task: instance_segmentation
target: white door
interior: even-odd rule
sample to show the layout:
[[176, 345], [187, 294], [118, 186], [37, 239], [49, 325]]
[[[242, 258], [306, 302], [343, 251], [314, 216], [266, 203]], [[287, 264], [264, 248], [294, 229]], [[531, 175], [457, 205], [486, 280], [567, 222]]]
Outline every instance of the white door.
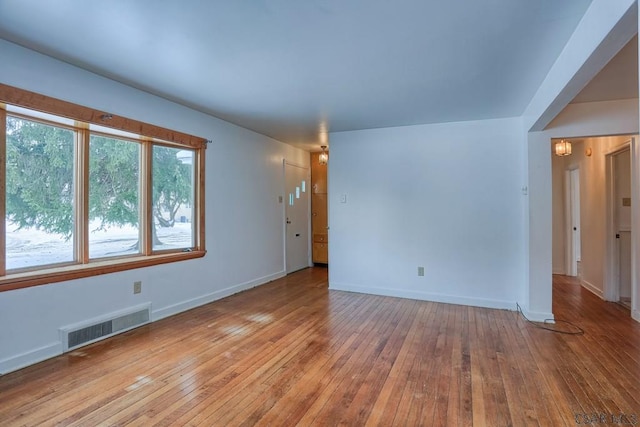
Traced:
[[568, 248], [567, 259], [568, 263], [567, 268], [567, 275], [572, 276], [579, 276], [578, 266], [581, 260], [581, 236], [580, 213], [580, 169], [573, 169], [568, 171], [566, 176], [567, 180], [566, 188], [568, 195], [567, 199], [568, 226], [569, 228], [567, 233], [568, 239], [567, 250]]
[[613, 163], [614, 169], [614, 213], [615, 229], [618, 253], [618, 267], [619, 300], [623, 301], [630, 302], [631, 298], [631, 165], [630, 150], [624, 150], [614, 155]]
[[310, 226], [309, 205], [309, 169], [284, 162], [285, 188], [285, 232], [286, 270], [287, 274], [310, 266], [310, 249], [309, 230]]

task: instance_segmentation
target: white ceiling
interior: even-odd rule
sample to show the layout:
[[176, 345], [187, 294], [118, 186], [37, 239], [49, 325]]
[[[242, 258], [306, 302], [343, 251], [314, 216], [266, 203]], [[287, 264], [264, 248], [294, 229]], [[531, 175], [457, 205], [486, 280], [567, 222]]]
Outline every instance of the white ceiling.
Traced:
[[588, 7], [591, 0], [449, 0], [440, 2], [420, 0], [270, 0], [220, 1], [120, 0], [98, 1], [62, 0], [1, 0], [0, 5], [0, 37], [281, 140], [305, 148], [318, 148], [326, 132], [393, 126], [520, 116]]

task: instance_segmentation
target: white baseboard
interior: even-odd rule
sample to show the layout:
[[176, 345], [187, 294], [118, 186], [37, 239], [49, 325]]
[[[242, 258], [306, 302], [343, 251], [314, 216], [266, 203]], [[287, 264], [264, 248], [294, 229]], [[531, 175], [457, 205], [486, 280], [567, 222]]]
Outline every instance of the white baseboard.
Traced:
[[523, 313], [528, 320], [535, 322], [540, 322], [555, 323], [555, 318], [553, 313], [547, 312], [538, 312], [530, 311], [522, 307], [521, 308]]
[[584, 288], [588, 290], [600, 298], [604, 300], [604, 295], [602, 290], [597, 288], [596, 286], [585, 280], [581, 280], [581, 284]]
[[552, 270], [552, 274], [557, 275], [565, 275], [565, 269], [561, 268], [563, 269], [554, 269]]
[[386, 296], [429, 301], [452, 304], [480, 307], [486, 308], [516, 310], [516, 302], [503, 300], [478, 298], [474, 297], [467, 297], [439, 294], [408, 290], [373, 287], [367, 287], [337, 282], [330, 282], [328, 289]]
[[0, 361], [0, 376], [23, 368], [62, 354], [62, 346], [61, 342], [57, 342], [17, 355], [1, 360]]
[[[285, 272], [283, 271], [220, 290], [219, 290], [206, 295], [185, 301], [160, 309], [151, 312], [151, 322], [156, 321], [187, 310], [200, 306], [245, 290], [250, 289], [285, 276]], [[63, 347], [62, 342], [56, 342], [46, 346], [7, 358], [0, 361], [0, 376], [37, 363], [56, 356], [63, 354]]]
[[277, 273], [259, 278], [223, 289], [195, 298], [175, 304], [153, 311], [151, 317], [152, 322], [180, 313], [217, 300], [221, 299], [239, 292], [259, 286], [266, 283], [286, 276], [286, 272], [282, 271]]
[[638, 322], [640, 322], [640, 311], [636, 310], [632, 310], [631, 315], [632, 318]]

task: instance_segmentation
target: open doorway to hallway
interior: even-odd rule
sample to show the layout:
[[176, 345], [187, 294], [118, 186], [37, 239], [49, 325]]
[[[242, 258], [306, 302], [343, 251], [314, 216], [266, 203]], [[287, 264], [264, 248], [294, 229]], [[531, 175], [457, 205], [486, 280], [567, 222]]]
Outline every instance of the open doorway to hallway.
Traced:
[[[605, 300], [625, 303], [630, 309], [632, 301], [632, 231], [631, 158], [630, 151], [633, 135], [579, 138], [568, 139], [572, 147], [570, 155], [561, 156], [553, 155], [552, 164], [553, 224], [553, 273], [578, 277], [582, 286]], [[553, 139], [551, 148], [558, 140]]]

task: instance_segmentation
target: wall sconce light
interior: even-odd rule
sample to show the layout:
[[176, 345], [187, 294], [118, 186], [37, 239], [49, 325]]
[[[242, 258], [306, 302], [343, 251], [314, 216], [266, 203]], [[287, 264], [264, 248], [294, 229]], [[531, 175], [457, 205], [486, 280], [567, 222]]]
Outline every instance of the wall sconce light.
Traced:
[[328, 153], [324, 150], [326, 150], [327, 146], [323, 145], [321, 147], [322, 151], [319, 155], [318, 160], [319, 158], [319, 164], [322, 165], [327, 165], [328, 161]]
[[555, 150], [555, 154], [558, 156], [566, 156], [571, 155], [572, 151], [571, 142], [563, 139], [559, 142], [556, 143], [554, 148]]

